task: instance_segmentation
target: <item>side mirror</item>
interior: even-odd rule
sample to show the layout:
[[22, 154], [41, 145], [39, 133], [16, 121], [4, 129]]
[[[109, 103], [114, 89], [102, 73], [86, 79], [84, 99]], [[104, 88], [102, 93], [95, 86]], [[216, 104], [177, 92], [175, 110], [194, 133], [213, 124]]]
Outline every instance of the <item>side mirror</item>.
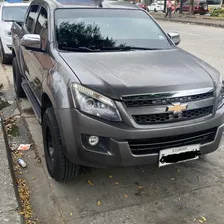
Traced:
[[39, 51], [43, 51], [42, 48], [41, 43], [41, 39], [40, 35], [36, 34], [26, 34], [22, 37], [21, 41], [21, 45], [25, 47], [28, 50]]
[[177, 45], [179, 44], [181, 40], [180, 41], [180, 37], [179, 33], [173, 32], [169, 32], [168, 35], [176, 46]]

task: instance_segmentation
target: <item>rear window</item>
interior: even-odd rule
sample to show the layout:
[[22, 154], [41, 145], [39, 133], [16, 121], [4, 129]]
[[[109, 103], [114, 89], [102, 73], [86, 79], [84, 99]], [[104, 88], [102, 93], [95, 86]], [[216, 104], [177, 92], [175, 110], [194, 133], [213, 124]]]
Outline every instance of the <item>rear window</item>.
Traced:
[[105, 47], [114, 47], [127, 46], [149, 48], [155, 48], [164, 49], [171, 48], [171, 45], [166, 36], [156, 23], [148, 16], [148, 14], [140, 10], [105, 9], [88, 9], [57, 9], [55, 12], [55, 17], [56, 33], [59, 49], [77, 47], [86, 47], [90, 48]]
[[2, 20], [5, 21], [24, 21], [24, 17], [26, 12], [28, 8], [28, 6], [14, 6], [6, 7], [8, 6], [3, 6], [2, 11]]

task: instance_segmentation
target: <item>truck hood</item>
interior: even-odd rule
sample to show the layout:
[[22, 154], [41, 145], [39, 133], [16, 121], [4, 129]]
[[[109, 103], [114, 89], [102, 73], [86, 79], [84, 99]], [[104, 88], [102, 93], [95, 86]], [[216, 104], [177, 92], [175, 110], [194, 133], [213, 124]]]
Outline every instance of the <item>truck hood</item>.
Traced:
[[176, 91], [203, 88], [214, 88], [216, 83], [219, 79], [219, 73], [209, 65], [199, 59], [184, 51], [179, 49], [171, 49], [173, 50], [153, 51], [143, 51], [88, 53], [60, 53], [61, 56], [78, 78], [82, 84], [105, 95], [118, 100], [122, 95], [150, 93]]

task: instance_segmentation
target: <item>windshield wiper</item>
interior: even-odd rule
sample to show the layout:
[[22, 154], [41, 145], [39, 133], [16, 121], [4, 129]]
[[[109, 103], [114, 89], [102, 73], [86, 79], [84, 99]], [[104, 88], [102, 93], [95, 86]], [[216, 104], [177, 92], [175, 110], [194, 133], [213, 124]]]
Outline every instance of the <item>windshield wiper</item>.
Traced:
[[23, 23], [23, 21], [15, 20], [2, 20], [5, 22], [12, 22]]
[[83, 52], [96, 52], [96, 50], [85, 47], [76, 47], [78, 48], [70, 47], [66, 47], [62, 46], [64, 47], [59, 47], [59, 49], [68, 51]]
[[107, 50], [111, 51], [110, 50], [120, 51], [124, 51], [139, 50], [162, 50], [162, 48], [151, 48], [141, 47], [129, 46], [125, 46], [123, 47], [103, 47], [98, 49], [101, 50]]
[[102, 47], [96, 48], [80, 47], [75, 48], [73, 47], [68, 47], [62, 46], [64, 47], [59, 47], [59, 49], [68, 51], [83, 52], [91, 52], [108, 51], [123, 51], [140, 50], [162, 50], [162, 48], [153, 48], [137, 47], [128, 46], [120, 47]]

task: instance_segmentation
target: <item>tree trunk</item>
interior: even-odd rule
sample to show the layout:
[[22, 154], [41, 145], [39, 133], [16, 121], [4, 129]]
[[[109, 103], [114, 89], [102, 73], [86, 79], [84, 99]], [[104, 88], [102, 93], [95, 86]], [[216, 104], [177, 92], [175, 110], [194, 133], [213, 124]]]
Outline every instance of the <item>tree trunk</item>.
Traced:
[[194, 14], [193, 10], [194, 4], [194, 0], [190, 0], [190, 12], [189, 12], [191, 15]]
[[164, 14], [166, 11], [166, 0], [164, 0]]

